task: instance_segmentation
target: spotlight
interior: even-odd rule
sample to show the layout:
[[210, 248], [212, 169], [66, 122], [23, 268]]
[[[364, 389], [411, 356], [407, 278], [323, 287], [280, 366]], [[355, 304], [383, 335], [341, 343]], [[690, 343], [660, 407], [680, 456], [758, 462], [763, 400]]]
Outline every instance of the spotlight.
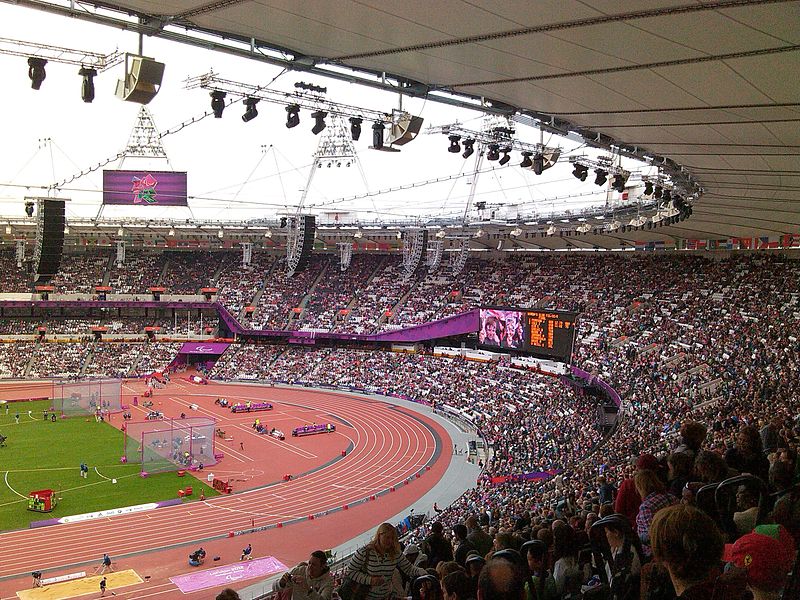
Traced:
[[31, 86], [33, 90], [39, 90], [42, 83], [46, 77], [45, 66], [48, 61], [45, 59], [34, 57], [29, 57], [28, 62], [29, 68], [28, 75], [32, 83]]
[[34, 213], [34, 203], [30, 201], [26, 201], [28, 202], [25, 202], [25, 212], [28, 217], [33, 217]]
[[461, 153], [461, 148], [460, 144], [461, 136], [457, 135], [449, 135], [448, 138], [450, 142], [450, 145], [447, 152], [454, 153]]
[[652, 182], [648, 181], [645, 182], [644, 195], [648, 196], [652, 195], [654, 191], [654, 187]]
[[475, 140], [473, 139], [466, 139], [463, 143], [464, 147], [464, 151], [461, 156], [465, 159], [469, 158], [474, 152], [474, 148]]
[[351, 125], [351, 137], [353, 141], [359, 140], [361, 133], [361, 127], [363, 119], [359, 117], [350, 117], [349, 121]]
[[665, 189], [663, 192], [663, 201], [666, 202], [670, 202], [671, 200], [671, 194], [670, 190]]
[[540, 153], [536, 153], [533, 158], [533, 163], [532, 169], [537, 176], [542, 174], [544, 167], [544, 156]]
[[90, 103], [95, 99], [95, 89], [93, 79], [97, 74], [96, 69], [84, 67], [80, 67], [79, 74], [82, 78], [81, 95], [83, 102]]
[[511, 147], [506, 147], [501, 150], [502, 156], [499, 161], [499, 164], [502, 166], [506, 164], [510, 161], [510, 157]]
[[214, 118], [221, 118], [225, 108], [225, 104], [224, 100], [227, 94], [223, 91], [210, 91], [211, 102], [211, 106]]
[[522, 153], [523, 159], [519, 166], [523, 168], [527, 168], [531, 167], [533, 163], [532, 163], [531, 159], [532, 153], [527, 151], [523, 151]]
[[297, 126], [300, 122], [299, 113], [300, 107], [296, 104], [291, 104], [293, 105], [286, 106], [285, 109], [287, 113], [286, 128], [292, 128]]
[[608, 172], [599, 168], [595, 170], [596, 177], [594, 181], [595, 185], [602, 186], [606, 184], [607, 180]]
[[373, 148], [379, 150], [383, 148], [384, 144], [384, 131], [385, 127], [383, 123], [379, 121], [372, 124], [372, 128], [373, 132]]
[[661, 199], [663, 195], [663, 188], [660, 186], [655, 186], [654, 191], [654, 198], [657, 199]]
[[312, 128], [312, 132], [315, 136], [326, 128], [325, 118], [327, 117], [328, 113], [324, 111], [316, 111], [311, 114], [311, 118], [315, 119], [315, 123]]
[[623, 193], [625, 188], [625, 183], [626, 181], [624, 175], [618, 173], [618, 174], [614, 175], [612, 182], [612, 188], [620, 193]]
[[586, 180], [588, 172], [588, 167], [575, 162], [574, 168], [572, 173], [574, 177], [578, 179], [583, 182]]
[[258, 113], [256, 106], [260, 100], [258, 98], [248, 97], [244, 99], [244, 104], [246, 108], [245, 112], [241, 119], [245, 122], [248, 122], [257, 117]]
[[493, 143], [488, 145], [487, 160], [491, 161], [495, 161], [499, 160], [499, 144]]

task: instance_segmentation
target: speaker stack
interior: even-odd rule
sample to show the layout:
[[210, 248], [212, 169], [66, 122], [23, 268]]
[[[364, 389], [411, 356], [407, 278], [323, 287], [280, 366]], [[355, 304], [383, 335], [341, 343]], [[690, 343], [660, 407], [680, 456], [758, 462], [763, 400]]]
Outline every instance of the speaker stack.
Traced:
[[301, 272], [307, 267], [310, 261], [313, 249], [316, 231], [315, 224], [315, 216], [311, 215], [305, 215], [301, 217], [300, 229], [301, 245], [301, 253], [296, 272]]
[[47, 198], [37, 198], [36, 230], [36, 242], [33, 261], [35, 281], [47, 281], [55, 275], [58, 270], [62, 256], [64, 240], [65, 214], [65, 201]]

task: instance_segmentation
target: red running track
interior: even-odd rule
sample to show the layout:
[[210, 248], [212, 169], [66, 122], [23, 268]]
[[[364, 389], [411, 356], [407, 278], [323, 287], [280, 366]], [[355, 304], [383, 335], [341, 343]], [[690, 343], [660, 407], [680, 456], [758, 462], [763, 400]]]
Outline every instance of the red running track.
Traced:
[[[442, 447], [449, 449], [451, 442], [445, 431], [432, 420], [411, 410], [373, 399], [326, 391], [217, 384], [190, 388], [194, 395], [259, 398], [273, 402], [278, 410], [282, 401], [346, 421], [349, 426], [334, 418], [338, 433], [352, 441], [352, 449], [345, 458], [339, 457], [321, 468], [298, 478], [263, 488], [152, 511], [66, 525], [0, 533], [0, 578], [28, 575], [33, 569], [52, 570], [96, 562], [105, 551], [118, 558], [225, 537], [232, 531], [249, 529], [254, 520], [258, 526], [282, 523], [338, 509], [413, 479], [421, 472], [427, 475], [424, 486], [419, 486], [411, 503], [433, 485], [444, 470], [440, 464], [428, 475], [425, 467], [437, 463]], [[363, 522], [363, 529], [341, 532], [341, 543], [377, 523]], [[291, 537], [293, 524], [278, 530]], [[163, 394], [177, 396], [172, 384]], [[449, 462], [449, 453], [445, 453], [441, 462]], [[295, 438], [287, 437], [290, 445]], [[336, 520], [335, 515], [324, 518]], [[224, 461], [217, 467], [224, 468]]]

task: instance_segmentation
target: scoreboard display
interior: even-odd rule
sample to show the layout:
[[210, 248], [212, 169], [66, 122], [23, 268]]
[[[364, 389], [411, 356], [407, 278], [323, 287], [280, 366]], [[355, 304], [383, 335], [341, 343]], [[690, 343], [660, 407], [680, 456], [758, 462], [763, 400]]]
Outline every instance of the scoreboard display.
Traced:
[[576, 331], [576, 323], [577, 313], [552, 310], [532, 309], [480, 308], [480, 329], [478, 333], [479, 346], [486, 349], [510, 349], [552, 359], [561, 362], [570, 362]]

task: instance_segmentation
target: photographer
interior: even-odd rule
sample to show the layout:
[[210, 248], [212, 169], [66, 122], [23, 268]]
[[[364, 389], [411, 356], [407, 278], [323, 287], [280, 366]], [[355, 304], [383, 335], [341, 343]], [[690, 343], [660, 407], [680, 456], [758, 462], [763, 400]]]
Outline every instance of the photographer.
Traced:
[[291, 590], [291, 596], [293, 600], [330, 600], [333, 589], [333, 579], [330, 573], [325, 553], [319, 550], [312, 552], [307, 563], [301, 563], [290, 571], [283, 574], [281, 578], [273, 584], [273, 591]]

